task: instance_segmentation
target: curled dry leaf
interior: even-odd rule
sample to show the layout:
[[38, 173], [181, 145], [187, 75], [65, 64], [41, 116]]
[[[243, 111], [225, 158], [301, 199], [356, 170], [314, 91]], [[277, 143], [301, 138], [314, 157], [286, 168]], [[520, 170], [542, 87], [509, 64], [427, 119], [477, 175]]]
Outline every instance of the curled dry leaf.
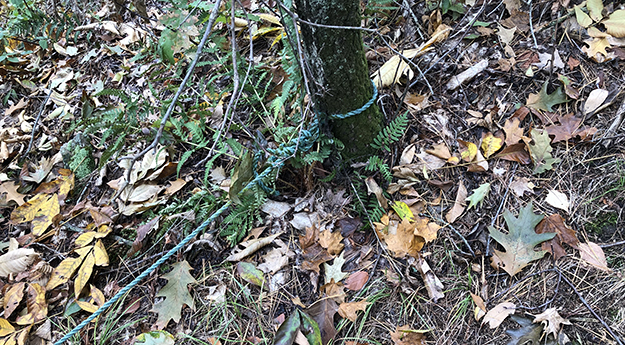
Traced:
[[582, 260], [597, 268], [606, 272], [613, 272], [609, 267], [608, 269], [607, 263], [604, 252], [601, 247], [595, 243], [591, 242], [586, 243], [579, 243], [578, 248]]
[[461, 179], [459, 183], [456, 198], [453, 207], [449, 210], [445, 216], [446, 220], [451, 224], [461, 215], [465, 208], [465, 199], [467, 198], [468, 192]]
[[420, 273], [429, 296], [431, 300], [435, 303], [440, 299], [444, 298], [444, 286], [438, 278], [431, 269], [428, 263], [422, 258], [420, 257], [412, 263], [417, 268]]
[[470, 293], [471, 296], [476, 306], [474, 312], [474, 317], [476, 321], [479, 321], [486, 313], [486, 307], [484, 302], [482, 298], [474, 293]]
[[497, 328], [509, 315], [514, 313], [516, 307], [514, 303], [508, 302], [504, 302], [497, 305], [493, 308], [487, 312], [482, 321], [482, 325], [488, 323], [491, 329]]
[[536, 226], [535, 233], [556, 233], [556, 235], [553, 239], [546, 241], [541, 244], [541, 248], [551, 253], [556, 260], [566, 255], [567, 254], [562, 244], [565, 243], [576, 249], [580, 241], [576, 237], [575, 231], [566, 225], [563, 218], [558, 214], [553, 214], [543, 220]]
[[372, 193], [375, 195], [378, 202], [380, 206], [384, 209], [388, 209], [388, 203], [386, 199], [383, 194], [383, 190], [382, 189], [373, 178], [374, 177], [368, 177], [365, 181], [368, 191], [368, 193]]
[[392, 339], [395, 345], [426, 345], [425, 337], [425, 333], [429, 331], [425, 330], [411, 330], [409, 325], [405, 325], [400, 327], [396, 327], [395, 332], [390, 332], [391, 339]]
[[352, 322], [356, 322], [357, 316], [356, 311], [365, 311], [367, 306], [372, 303], [365, 300], [363, 300], [358, 302], [341, 303], [339, 306], [338, 312], [340, 316], [348, 319], [352, 321]]
[[33, 249], [29, 248], [20, 248], [15, 250], [10, 251], [0, 256], [0, 277], [6, 277], [11, 274], [15, 274], [20, 273], [25, 271], [28, 267], [39, 256]]
[[596, 89], [591, 91], [583, 107], [583, 114], [586, 115], [594, 111], [601, 106], [608, 96], [609, 92], [604, 89]]
[[545, 327], [545, 334], [553, 334], [554, 338], [557, 339], [559, 331], [563, 324], [571, 325], [570, 321], [561, 317], [555, 308], [549, 308], [542, 313], [535, 316], [533, 323], [541, 322]]
[[567, 212], [569, 211], [570, 204], [568, 198], [564, 193], [554, 190], [549, 190], [549, 192], [546, 198], [545, 197], [545, 202], [554, 207], [563, 210]]

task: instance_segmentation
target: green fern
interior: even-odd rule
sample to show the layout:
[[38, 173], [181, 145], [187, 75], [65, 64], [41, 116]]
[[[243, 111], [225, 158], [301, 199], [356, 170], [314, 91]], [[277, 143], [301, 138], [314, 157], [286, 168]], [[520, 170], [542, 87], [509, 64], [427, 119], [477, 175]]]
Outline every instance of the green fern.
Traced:
[[388, 165], [384, 161], [381, 157], [377, 156], [371, 156], [368, 161], [367, 165], [365, 166], [365, 170], [375, 172], [379, 171], [385, 179], [386, 181], [391, 182], [392, 180], [392, 173]]
[[263, 220], [260, 215], [260, 209], [268, 199], [264, 192], [257, 187], [251, 188], [251, 193], [245, 193], [240, 196], [241, 204], [237, 204], [225, 218], [222, 223], [226, 226], [221, 230], [220, 235], [226, 238], [230, 245], [234, 245], [240, 241], [248, 232], [253, 226], [255, 220], [259, 222]]
[[377, 136], [375, 137], [371, 146], [377, 149], [384, 149], [390, 152], [390, 146], [401, 138], [403, 134], [407, 128], [409, 123], [407, 115], [409, 114], [406, 112], [389, 123], [389, 125], [379, 132]]

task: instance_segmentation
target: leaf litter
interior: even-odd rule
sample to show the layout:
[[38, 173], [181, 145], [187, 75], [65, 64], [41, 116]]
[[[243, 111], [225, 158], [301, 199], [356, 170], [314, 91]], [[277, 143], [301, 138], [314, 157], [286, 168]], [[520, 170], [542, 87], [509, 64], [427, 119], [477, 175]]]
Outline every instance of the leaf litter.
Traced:
[[[400, 140], [399, 151], [406, 149], [397, 166], [391, 166], [393, 189], [376, 176], [363, 179], [362, 190], [371, 190], [374, 203], [383, 209], [374, 226], [380, 241], [359, 226], [345, 234], [339, 223], [356, 203], [352, 201], [294, 203], [295, 194], [265, 202], [262, 210], [274, 220], [263, 220], [270, 229], [264, 238], [259, 234], [235, 250], [209, 254], [220, 240], [199, 240], [195, 250], [186, 253], [161, 274], [162, 283], [149, 285], [150, 304], [166, 297], [154, 306], [153, 325], [171, 330], [189, 316], [201, 297], [213, 303], [226, 303], [243, 291], [260, 297], [264, 292], [255, 286], [275, 285], [303, 298], [311, 308], [308, 312], [292, 309], [294, 304], [279, 302], [283, 320], [308, 341], [326, 343], [339, 334], [348, 336], [353, 329], [340, 325], [339, 317], [355, 322], [379, 315], [393, 315], [384, 328], [396, 330], [384, 335], [364, 335], [401, 345], [439, 342], [478, 343], [509, 326], [508, 313], [518, 323], [514, 308], [500, 296], [487, 293], [513, 288], [519, 303], [531, 303], [552, 293], [571, 294], [564, 288], [542, 292], [492, 279], [494, 270], [483, 263], [493, 253], [493, 265], [520, 279], [540, 280], [529, 273], [541, 269], [546, 277], [552, 274], [540, 258], [550, 251], [562, 272], [587, 269], [586, 279], [575, 276], [577, 286], [613, 286], [596, 294], [596, 300], [613, 298], [623, 286], [615, 283], [613, 262], [620, 257], [605, 242], [620, 242], [617, 230], [606, 236], [592, 229], [591, 209], [617, 210], [623, 205], [617, 189], [603, 195], [596, 185], [581, 187], [580, 183], [597, 179], [605, 185], [619, 179], [607, 167], [618, 166], [620, 142], [608, 151], [593, 152], [595, 136], [605, 130], [613, 97], [613, 67], [601, 63], [612, 60], [622, 64], [623, 10], [615, 9], [612, 3], [594, 0], [578, 5], [554, 2], [553, 13], [571, 15], [561, 26], [571, 34], [570, 23], [579, 23], [587, 37], [574, 38], [581, 49], [563, 41], [553, 48], [543, 35], [547, 22], [534, 16], [533, 29], [526, 24], [537, 12], [520, 1], [505, 0], [503, 6], [480, 13], [481, 38], [459, 40], [462, 53], [451, 69], [433, 69], [433, 89], [449, 82], [448, 95], [430, 94], [416, 63], [445, 52], [449, 31], [457, 22], [449, 8], [415, 9], [433, 30], [416, 49], [403, 49], [403, 58], [392, 54], [380, 72], [373, 74], [380, 86], [400, 95], [411, 82], [413, 132]], [[117, 246], [139, 267], [149, 265], [157, 236], [167, 245], [177, 243], [180, 230], [164, 231], [169, 218], [150, 213], [202, 192], [197, 182], [203, 178], [185, 169], [182, 156], [162, 147], [146, 155], [130, 170], [125, 159], [99, 172], [107, 192], [121, 191], [119, 200], [94, 193], [94, 185], [86, 184], [87, 203], [75, 187], [72, 167], [55, 155], [64, 137], [57, 133], [55, 116], [66, 116], [82, 106], [71, 93], [85, 67], [62, 68], [72, 58], [100, 63], [121, 60], [121, 53], [136, 54], [132, 44], [145, 41], [146, 33], [133, 24], [105, 21], [81, 30], [102, 30], [113, 36], [109, 49], [90, 51], [61, 40], [40, 54], [61, 68], [47, 71], [55, 90], [44, 133], [35, 138], [35, 152], [23, 166], [14, 165], [30, 137], [34, 119], [25, 112], [34, 106], [28, 96], [9, 99], [0, 131], [0, 163], [7, 164], [0, 174], [0, 206], [5, 211], [3, 221], [19, 230], [2, 239], [11, 249], [0, 256], [5, 313], [0, 320], [1, 337], [22, 338], [56, 311], [77, 305], [90, 314], [128, 280], [110, 276], [108, 285], [103, 277], [119, 267]], [[462, 300], [478, 303], [476, 310], [496, 332], [456, 322], [463, 319], [419, 303], [414, 307], [433, 315], [431, 323], [403, 316], [370, 289], [392, 288], [393, 295], [408, 293], [453, 309]], [[506, 330], [513, 339], [540, 339], [544, 328], [549, 342], [574, 329], [551, 307], [516, 331]], [[219, 160], [207, 179], [222, 190], [239, 189], [251, 170], [230, 174], [235, 160]], [[261, 12], [262, 21], [246, 21], [241, 27], [254, 27], [253, 40], [269, 39], [272, 48], [285, 31], [278, 19]], [[181, 35], [166, 59], [191, 48], [198, 33], [195, 18], [174, 35]], [[468, 271], [477, 286], [459, 289], [446, 272]], [[125, 71], [108, 70], [108, 81], [124, 87], [132, 82]], [[488, 52], [472, 48], [473, 40], [478, 48], [496, 29], [498, 44]], [[0, 67], [2, 74], [21, 69], [27, 74], [32, 72], [7, 59]], [[14, 79], [25, 90], [38, 87], [43, 79]], [[233, 266], [203, 276], [206, 265], [217, 268], [226, 256]], [[146, 343], [168, 333], [159, 329], [136, 339]], [[558, 310], [565, 316], [580, 311], [570, 304]], [[398, 35], [411, 28], [409, 21], [393, 28]], [[157, 68], [129, 62], [123, 69]], [[123, 229], [137, 230], [129, 239], [121, 237]], [[93, 138], [98, 157], [106, 149]], [[257, 300], [262, 307], [276, 306], [262, 297]], [[198, 211], [178, 219], [194, 222]], [[465, 123], [453, 117], [457, 114], [470, 114]], [[194, 283], [201, 277], [213, 290]], [[450, 1], [466, 11], [476, 10], [458, 2]], [[382, 24], [375, 29], [385, 31], [395, 24]], [[489, 11], [500, 11], [497, 17], [485, 18]], [[579, 67], [597, 74], [596, 81]], [[484, 83], [504, 91], [484, 89]], [[550, 75], [552, 69], [567, 77]], [[503, 209], [504, 227], [498, 210]], [[460, 335], [471, 334], [471, 341]]]

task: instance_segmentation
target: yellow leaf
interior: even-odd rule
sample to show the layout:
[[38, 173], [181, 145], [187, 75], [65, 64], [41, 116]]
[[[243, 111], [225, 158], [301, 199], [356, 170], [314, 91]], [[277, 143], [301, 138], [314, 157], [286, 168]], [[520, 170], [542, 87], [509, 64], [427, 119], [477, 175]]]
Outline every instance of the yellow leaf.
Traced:
[[607, 38], [593, 38], [595, 39], [583, 41], [588, 45], [588, 47], [584, 46], [582, 49], [589, 57], [598, 62], [603, 62], [608, 55], [606, 48], [612, 47], [611, 46]]
[[93, 240], [97, 238], [97, 239], [106, 237], [109, 234], [107, 233], [90, 231], [88, 232], [83, 233], [76, 239], [75, 243], [76, 247], [83, 247], [89, 245]]
[[76, 253], [80, 256], [81, 259], [84, 259], [86, 256], [88, 254], [93, 250], [94, 246], [92, 245], [90, 246], [89, 246], [77, 248], [73, 251]]
[[94, 248], [95, 261], [95, 265], [100, 266], [108, 266], [109, 262], [109, 258], [105, 248], [101, 240], [98, 240], [95, 245]]
[[19, 317], [16, 321], [17, 324], [22, 325], [29, 325], [44, 319], [47, 317], [48, 308], [45, 297], [46, 289], [39, 284], [33, 283], [35, 284], [29, 284], [27, 289], [28, 295], [27, 302], [27, 306], [28, 314]]
[[616, 37], [625, 37], [625, 10], [617, 10], [612, 13], [607, 20], [603, 21], [604, 26], [606, 27], [606, 31], [610, 34]]
[[[371, 76], [378, 89], [388, 86], [392, 85], [398, 82], [402, 76], [407, 75], [409, 80], [413, 78], [414, 74], [412, 70], [408, 65], [401, 57], [396, 55], [392, 57], [376, 72]], [[407, 57], [406, 54], [409, 51], [405, 51], [403, 55]]]
[[14, 332], [16, 330], [15, 329], [6, 319], [0, 318], [0, 337], [8, 335]]
[[259, 15], [257, 16], [264, 20], [276, 25], [282, 26], [282, 25], [279, 18], [273, 15], [264, 13], [256, 14]]
[[74, 174], [68, 169], [59, 169], [59, 177], [56, 179], [60, 180], [59, 193], [59, 198], [65, 199], [74, 186]]
[[469, 142], [459, 139], [456, 140], [462, 145], [460, 145], [461, 153], [460, 151], [461, 157], [465, 162], [471, 162], [476, 157], [477, 153], [478, 150], [476, 145], [470, 142]]
[[589, 12], [590, 17], [596, 22], [600, 21], [603, 17], [602, 12], [604, 8], [602, 1], [603, 0], [588, 0], [587, 2], [587, 6], [586, 6]]
[[414, 221], [414, 215], [407, 204], [404, 202], [400, 201], [396, 201], [392, 204], [391, 205], [392, 207], [400, 218], [403, 220], [403, 219], [407, 219], [410, 221]]
[[59, 265], [53, 272], [50, 279], [45, 287], [48, 291], [54, 289], [54, 288], [67, 282], [78, 268], [84, 259], [81, 258], [68, 258], [63, 260]]
[[82, 290], [86, 285], [93, 271], [95, 263], [95, 256], [93, 250], [87, 254], [80, 268], [77, 273], [75, 281], [75, 296], [77, 299]]
[[91, 303], [84, 301], [77, 300], [75, 301], [79, 307], [85, 311], [90, 312], [88, 313], [93, 313], [99, 309], [99, 307]]
[[38, 236], [42, 236], [49, 226], [53, 224], [53, 220], [60, 212], [60, 206], [58, 201], [58, 197], [55, 193], [49, 197], [47, 201], [42, 204], [40, 211], [36, 214], [36, 218], [32, 222], [33, 227], [32, 231], [33, 235]]
[[96, 305], [101, 306], [105, 303], [105, 298], [102, 292], [94, 286], [90, 284], [90, 295]]
[[485, 157], [487, 158], [489, 157], [500, 149], [501, 149], [503, 142], [503, 140], [494, 136], [491, 132], [488, 132], [482, 141], [481, 147]]

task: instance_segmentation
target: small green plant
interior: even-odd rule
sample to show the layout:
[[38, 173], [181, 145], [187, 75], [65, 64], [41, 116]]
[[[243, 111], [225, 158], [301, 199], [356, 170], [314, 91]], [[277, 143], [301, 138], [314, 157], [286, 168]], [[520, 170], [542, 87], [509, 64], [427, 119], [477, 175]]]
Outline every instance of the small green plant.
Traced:
[[447, 12], [452, 12], [452, 16], [454, 19], [460, 15], [464, 14], [466, 11], [461, 1], [455, 0], [438, 0], [434, 1], [428, 1], [427, 4], [428, 10], [432, 11], [438, 8], [444, 16]]
[[408, 126], [409, 121], [407, 116], [408, 112], [403, 113], [405, 114], [400, 115], [392, 121], [382, 130], [378, 134], [374, 139], [371, 146], [377, 149], [382, 149], [390, 151], [390, 146], [394, 143], [398, 141], [403, 135]]

